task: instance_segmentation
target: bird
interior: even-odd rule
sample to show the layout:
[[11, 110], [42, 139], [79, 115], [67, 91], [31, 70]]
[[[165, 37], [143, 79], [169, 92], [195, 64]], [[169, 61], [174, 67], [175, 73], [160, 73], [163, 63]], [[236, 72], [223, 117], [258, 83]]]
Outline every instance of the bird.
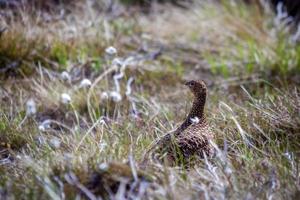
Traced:
[[144, 157], [143, 166], [145, 166], [149, 159], [154, 159], [155, 161], [164, 162], [171, 165], [180, 165], [189, 163], [193, 158], [203, 158], [206, 156], [211, 158], [214, 154], [214, 149], [212, 143], [215, 137], [205, 117], [204, 110], [206, 101], [207, 93], [207, 86], [203, 80], [191, 80], [184, 83], [190, 90], [194, 97], [192, 108], [186, 118], [178, 128], [171, 132], [166, 134], [151, 146]]

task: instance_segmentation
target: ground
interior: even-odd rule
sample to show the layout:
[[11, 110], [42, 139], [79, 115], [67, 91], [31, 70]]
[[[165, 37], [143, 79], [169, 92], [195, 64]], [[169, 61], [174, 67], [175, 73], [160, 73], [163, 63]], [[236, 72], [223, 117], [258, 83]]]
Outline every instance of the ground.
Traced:
[[[203, 1], [184, 7], [168, 4], [153, 5], [152, 9], [140, 10], [137, 6], [126, 7], [118, 2], [108, 6], [104, 1], [98, 1], [97, 5], [90, 0], [76, 0], [72, 4], [54, 8], [10, 7], [1, 9], [0, 22], [0, 150], [0, 194], [3, 199], [66, 199], [83, 198], [94, 199], [100, 196], [107, 199], [212, 199], [296, 199], [300, 194], [299, 158], [300, 154], [300, 98], [299, 89], [300, 55], [299, 34], [296, 26], [282, 13], [275, 15], [267, 4], [245, 4], [240, 1]], [[190, 168], [171, 167], [151, 161], [146, 169], [140, 169], [139, 163], [143, 161], [143, 156], [153, 142], [166, 133], [176, 128], [185, 117], [191, 106], [192, 96], [182, 83], [192, 79], [203, 79], [209, 87], [205, 114], [216, 136], [215, 146], [217, 153], [214, 158], [201, 160]]]

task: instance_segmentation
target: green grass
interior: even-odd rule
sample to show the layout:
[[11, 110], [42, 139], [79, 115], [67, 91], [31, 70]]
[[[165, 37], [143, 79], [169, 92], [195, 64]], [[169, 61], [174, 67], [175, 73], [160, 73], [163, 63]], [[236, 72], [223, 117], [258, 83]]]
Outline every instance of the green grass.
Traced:
[[[17, 199], [69, 199], [100, 196], [106, 199], [129, 197], [147, 199], [197, 199], [201, 198], [228, 199], [267, 199], [273, 197], [277, 199], [294, 199], [299, 193], [299, 158], [300, 152], [299, 83], [296, 76], [299, 71], [300, 51], [299, 45], [290, 42], [291, 33], [275, 29], [273, 22], [274, 14], [259, 10], [256, 5], [230, 4], [226, 1], [220, 4], [207, 2], [197, 3], [187, 11], [167, 5], [162, 6], [163, 12], [145, 14], [134, 12], [134, 18], [123, 15], [114, 18], [110, 13], [102, 13], [79, 1], [77, 7], [61, 19], [47, 22], [22, 13], [23, 24], [17, 16], [10, 21], [10, 29], [0, 37], [0, 65], [10, 72], [0, 74], [0, 198]], [[151, 161], [145, 170], [139, 164], [152, 142], [176, 127], [185, 117], [191, 105], [192, 96], [181, 83], [188, 79], [204, 79], [208, 84], [209, 92], [206, 108], [207, 119], [216, 135], [216, 158], [199, 161], [189, 169], [171, 167]], [[126, 66], [123, 77], [118, 81], [122, 99], [118, 102], [105, 98], [105, 91], [108, 96], [117, 88], [113, 78], [121, 70], [111, 65], [112, 61], [105, 53], [105, 48], [112, 45], [118, 48], [118, 56], [125, 59], [133, 55], [138, 55], [138, 60]], [[32, 97], [37, 105], [37, 114], [26, 117], [26, 103]], [[72, 83], [61, 80], [60, 74], [67, 70], [72, 78]], [[92, 87], [80, 88], [80, 81], [85, 78], [91, 79]], [[64, 104], [61, 100], [61, 93], [68, 93], [71, 97], [71, 104]], [[143, 59], [162, 48], [161, 55], [154, 59]], [[51, 125], [43, 131], [40, 127], [46, 119], [51, 119]], [[130, 86], [132, 94], [126, 96], [129, 78], [135, 78]], [[6, 67], [13, 62], [19, 62], [18, 68]], [[136, 168], [137, 179], [132, 178]], [[139, 112], [135, 116], [133, 110]]]

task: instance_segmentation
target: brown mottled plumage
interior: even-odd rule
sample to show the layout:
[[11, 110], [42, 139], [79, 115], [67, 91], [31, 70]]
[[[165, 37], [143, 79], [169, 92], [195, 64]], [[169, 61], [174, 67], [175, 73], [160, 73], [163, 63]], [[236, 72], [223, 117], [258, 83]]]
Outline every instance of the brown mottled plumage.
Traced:
[[211, 146], [210, 141], [214, 139], [214, 135], [211, 131], [209, 126], [205, 119], [204, 112], [205, 100], [206, 102], [207, 89], [206, 84], [202, 81], [196, 81], [192, 80], [185, 83], [189, 88], [194, 95], [194, 100], [192, 108], [185, 121], [173, 132], [167, 134], [162, 138], [150, 149], [149, 154], [151, 154], [151, 157], [161, 161], [164, 160], [171, 164], [176, 164], [185, 163], [195, 156], [203, 158], [205, 153], [208, 156], [212, 156], [214, 151], [213, 147]]

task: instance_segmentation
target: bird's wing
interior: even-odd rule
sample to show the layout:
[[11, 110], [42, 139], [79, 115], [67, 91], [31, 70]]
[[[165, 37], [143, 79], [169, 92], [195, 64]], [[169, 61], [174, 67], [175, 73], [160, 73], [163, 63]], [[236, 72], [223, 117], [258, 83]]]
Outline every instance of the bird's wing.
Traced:
[[203, 150], [204, 151], [210, 150], [209, 149], [209, 140], [213, 139], [213, 134], [210, 129], [207, 123], [203, 121], [203, 123], [194, 124], [190, 126], [182, 132], [176, 137], [176, 141], [178, 145], [183, 152], [186, 156], [199, 152], [201, 155]]

